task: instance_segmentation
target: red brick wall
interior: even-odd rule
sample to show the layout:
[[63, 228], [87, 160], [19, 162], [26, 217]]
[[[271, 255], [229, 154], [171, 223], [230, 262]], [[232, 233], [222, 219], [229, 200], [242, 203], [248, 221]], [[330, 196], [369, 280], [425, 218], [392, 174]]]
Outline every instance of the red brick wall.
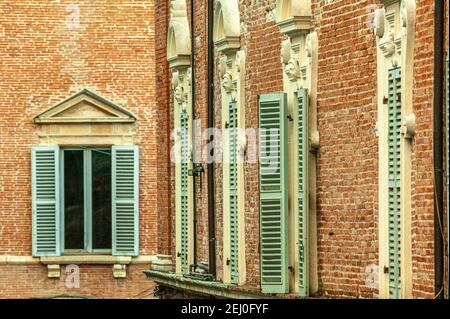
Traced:
[[[151, 255], [167, 251], [167, 239], [158, 244], [158, 231], [168, 227], [162, 222], [158, 223], [158, 210], [167, 211], [168, 172], [166, 143], [168, 130], [164, 103], [164, 99], [156, 99], [155, 83], [163, 93], [168, 83], [163, 73], [161, 82], [156, 77], [164, 71], [155, 61], [155, 33], [156, 23], [153, 1], [100, 0], [96, 1], [42, 1], [20, 0], [16, 1], [1, 1], [0, 6], [0, 105], [2, 111], [0, 117], [0, 207], [0, 254], [31, 256], [31, 199], [30, 176], [30, 148], [38, 143], [37, 127], [32, 120], [35, 115], [84, 88], [91, 89], [128, 109], [137, 116], [136, 141], [140, 148], [140, 242], [142, 255]], [[125, 295], [128, 286], [130, 296], [138, 291], [141, 285], [148, 285], [144, 277], [136, 275], [121, 282], [110, 280], [111, 285], [124, 286], [117, 294]], [[92, 283], [87, 279], [85, 295], [95, 295], [98, 282], [109, 267], [92, 267]], [[42, 269], [32, 266], [16, 266], [17, 271], [28, 275], [24, 278], [30, 288], [43, 273]], [[69, 28], [67, 21], [75, 4], [80, 10], [80, 28]], [[11, 286], [16, 277], [8, 275], [5, 281], [0, 279], [0, 292]], [[36, 295], [47, 293], [43, 290], [37, 290]], [[164, 48], [159, 47], [159, 56]], [[19, 285], [17, 289], [26, 289]]]
[[414, 297], [429, 298], [435, 296], [434, 287], [434, 223], [433, 218], [434, 214], [433, 157], [433, 88], [434, 65], [433, 61], [434, 49], [434, 1], [428, 0], [417, 1], [416, 50], [414, 68], [415, 79], [413, 108], [417, 118], [416, 134], [413, 147], [412, 204], [413, 284]]
[[153, 292], [156, 284], [146, 279], [144, 272], [149, 267], [142, 265], [132, 265], [127, 270], [127, 279], [114, 279], [112, 273], [112, 266], [90, 266], [86, 265], [80, 267], [79, 288], [67, 288], [66, 280], [70, 281], [65, 271], [65, 267], [61, 265], [61, 277], [58, 279], [51, 279], [47, 278], [47, 268], [42, 265], [29, 265], [25, 266], [11, 265], [0, 265], [0, 298], [54, 298], [63, 297], [86, 298], [119, 298], [148, 299], [154, 298]]
[[[280, 54], [282, 37], [274, 19], [270, 15], [275, 7], [275, 1], [259, 1], [250, 5], [248, 1], [240, 1], [241, 22], [247, 31], [242, 38], [242, 47], [246, 52], [246, 116], [245, 121], [246, 128], [252, 128], [258, 131], [258, 94], [283, 92], [283, 72]], [[245, 163], [245, 171], [246, 207], [245, 211], [247, 283], [252, 286], [259, 286], [259, 274], [260, 265], [259, 250], [259, 164]]]
[[377, 138], [375, 134], [375, 125], [377, 117], [377, 95], [376, 50], [373, 29], [365, 23], [370, 12], [364, 9], [374, 1], [335, 1], [328, 3], [322, 1], [315, 4], [315, 12], [322, 12], [314, 18], [319, 41], [318, 110], [318, 127], [320, 134], [320, 144], [318, 166], [318, 247], [319, 281], [321, 292], [333, 295], [372, 297], [375, 292], [365, 286], [367, 275], [364, 267], [378, 264], [377, 222], [378, 156]]
[[170, 136], [173, 125], [173, 109], [170, 102], [170, 92], [171, 74], [169, 71], [167, 59], [167, 34], [169, 18], [169, 2], [164, 0], [155, 0], [155, 24], [158, 29], [155, 36], [156, 62], [156, 102], [158, 110], [158, 132], [157, 136], [158, 154], [158, 204], [159, 208], [158, 219], [158, 253], [167, 255], [171, 253], [171, 248], [170, 246], [172, 230], [171, 220], [174, 207], [174, 204], [172, 196], [174, 187], [171, 182], [172, 170], [170, 155], [170, 147], [171, 145]]

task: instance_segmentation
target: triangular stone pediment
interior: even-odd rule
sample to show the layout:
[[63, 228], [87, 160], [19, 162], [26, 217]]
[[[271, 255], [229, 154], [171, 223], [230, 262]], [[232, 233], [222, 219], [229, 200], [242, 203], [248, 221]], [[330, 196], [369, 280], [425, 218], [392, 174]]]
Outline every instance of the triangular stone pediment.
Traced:
[[37, 123], [110, 123], [114, 122], [131, 123], [136, 121], [136, 117], [130, 112], [125, 109], [86, 89], [71, 97], [45, 111], [36, 116], [33, 120]]

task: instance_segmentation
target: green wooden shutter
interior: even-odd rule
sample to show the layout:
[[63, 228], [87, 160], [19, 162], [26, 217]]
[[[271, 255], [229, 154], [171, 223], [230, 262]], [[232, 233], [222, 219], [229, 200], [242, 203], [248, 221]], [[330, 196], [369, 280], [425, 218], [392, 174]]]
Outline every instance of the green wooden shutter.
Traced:
[[391, 298], [400, 298], [401, 280], [400, 274], [401, 258], [400, 217], [400, 143], [401, 113], [401, 72], [400, 68], [396, 68], [389, 70], [388, 97], [388, 103], [389, 121], [388, 125], [389, 183], [389, 290]]
[[446, 92], [446, 179], [447, 201], [447, 255], [450, 255], [449, 240], [449, 230], [450, 224], [449, 220], [450, 214], [450, 150], [449, 152], [450, 144], [450, 118], [449, 95], [449, 55], [447, 51], [446, 58], [446, 84], [445, 88]]
[[299, 295], [306, 297], [309, 293], [309, 257], [308, 243], [309, 201], [309, 187], [308, 170], [309, 148], [308, 123], [308, 107], [309, 109], [308, 92], [306, 89], [300, 89], [297, 94], [298, 102], [297, 114], [298, 126], [298, 181], [298, 229], [299, 269]]
[[233, 101], [229, 103], [229, 121], [230, 143], [229, 151], [230, 165], [229, 177], [230, 187], [230, 246], [231, 250], [230, 255], [231, 281], [234, 284], [238, 284], [239, 279], [238, 272], [238, 190], [237, 185], [238, 179], [237, 168], [238, 170], [237, 159], [238, 146], [237, 129], [238, 124], [237, 119], [237, 103]]
[[60, 256], [60, 204], [59, 161], [59, 147], [33, 147], [32, 150], [32, 250], [33, 256]]
[[259, 96], [259, 125], [260, 129], [259, 146], [260, 156], [259, 163], [260, 185], [260, 222], [261, 284], [263, 293], [288, 293], [288, 287], [287, 219], [288, 213], [287, 170], [287, 129], [286, 94], [265, 94]]
[[139, 194], [138, 186], [139, 172], [139, 151], [137, 146], [112, 146], [112, 219], [113, 229], [112, 233], [113, 239], [113, 255], [118, 256], [139, 256]]
[[181, 266], [183, 274], [189, 274], [188, 243], [189, 245], [188, 226], [188, 200], [189, 196], [188, 185], [189, 173], [188, 175], [189, 167], [189, 151], [188, 128], [188, 112], [181, 112], [180, 117], [181, 141], [181, 195], [181, 251]]

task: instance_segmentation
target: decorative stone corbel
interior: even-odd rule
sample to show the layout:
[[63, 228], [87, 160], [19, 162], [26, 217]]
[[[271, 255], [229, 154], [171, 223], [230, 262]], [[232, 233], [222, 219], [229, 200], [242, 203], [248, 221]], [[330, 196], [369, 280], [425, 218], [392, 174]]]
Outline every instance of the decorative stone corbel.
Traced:
[[231, 94], [231, 93], [233, 89], [233, 80], [232, 75], [230, 71], [226, 71], [224, 75], [222, 81], [222, 86], [224, 89], [226, 93]]
[[48, 278], [60, 278], [61, 273], [60, 266], [59, 264], [48, 264], [47, 266], [48, 274]]
[[242, 131], [240, 135], [239, 133], [239, 143], [238, 141], [239, 154], [241, 157], [242, 158], [244, 157], [247, 151], [247, 148], [248, 142], [246, 134], [243, 132]]
[[414, 113], [411, 114], [403, 117], [402, 120], [401, 133], [405, 138], [410, 139], [414, 137], [415, 133], [416, 121], [416, 117]]
[[126, 278], [126, 265], [122, 264], [114, 264], [113, 267], [113, 277], [117, 279], [121, 279]]
[[180, 84], [176, 86], [174, 92], [174, 97], [177, 103], [180, 105], [183, 103], [184, 94], [184, 90], [182, 85]]
[[310, 146], [310, 151], [316, 151], [319, 149], [320, 145], [320, 135], [318, 131], [315, 131], [311, 133], [309, 138]]
[[393, 32], [389, 32], [388, 36], [380, 43], [380, 48], [386, 58], [390, 57], [394, 55], [396, 51], [396, 45], [394, 40], [394, 36]]
[[300, 69], [298, 59], [292, 58], [291, 58], [285, 67], [285, 72], [291, 81], [296, 81], [300, 76]]

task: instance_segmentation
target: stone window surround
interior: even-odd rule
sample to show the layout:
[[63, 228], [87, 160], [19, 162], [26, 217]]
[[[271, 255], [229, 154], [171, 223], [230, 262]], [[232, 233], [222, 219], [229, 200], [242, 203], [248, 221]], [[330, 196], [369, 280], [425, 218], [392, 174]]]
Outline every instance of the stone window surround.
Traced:
[[[316, 191], [316, 158], [319, 147], [319, 135], [317, 123], [317, 105], [318, 43], [317, 34], [312, 31], [312, 20], [310, 0], [293, 1], [289, 0], [277, 0], [276, 6], [277, 16], [277, 24], [283, 34], [289, 37], [281, 43], [281, 58], [283, 66], [283, 82], [284, 92], [287, 93], [288, 113], [293, 114], [293, 108], [297, 106], [296, 93], [299, 88], [307, 88], [309, 95], [309, 139], [310, 143], [309, 162], [309, 233], [308, 237], [309, 263], [309, 294], [313, 294], [318, 291], [317, 224]], [[298, 242], [298, 228], [292, 225], [298, 225], [298, 207], [290, 204], [289, 211], [289, 242]], [[289, 146], [289, 176], [297, 176], [296, 153], [297, 146]], [[298, 248], [294, 245], [289, 248], [290, 264], [294, 266], [293, 274], [298, 274], [299, 256]], [[299, 294], [299, 278], [295, 275], [290, 277], [289, 284], [291, 292]], [[290, 197], [296, 197], [295, 179], [289, 178], [289, 189]], [[289, 123], [289, 135], [293, 134], [297, 119]], [[292, 203], [297, 202], [293, 199]]]
[[[188, 169], [193, 169], [192, 156], [192, 136], [193, 124], [191, 84], [191, 43], [190, 28], [187, 16], [187, 8], [185, 0], [171, 0], [171, 12], [168, 31], [167, 44], [167, 59], [172, 70], [172, 87], [174, 122], [174, 130], [180, 129], [180, 115], [182, 111], [188, 112], [188, 137], [189, 141], [191, 158]], [[182, 274], [181, 255], [181, 198], [181, 161], [176, 161], [175, 166], [175, 242], [176, 249], [175, 258], [175, 272], [180, 275]], [[193, 221], [194, 217], [193, 206], [193, 179], [188, 177], [188, 231], [188, 247], [187, 252], [189, 265], [193, 264], [193, 255], [194, 245], [193, 241], [194, 233]], [[180, 143], [180, 134], [175, 136], [176, 154], [181, 154]], [[166, 263], [172, 256], [163, 256]], [[169, 265], [165, 265], [162, 269], [169, 269]]]
[[400, 194], [401, 254], [401, 298], [412, 298], [411, 214], [411, 163], [412, 143], [415, 133], [415, 116], [413, 112], [413, 87], [414, 45], [416, 14], [416, 7], [415, 0], [382, 0], [384, 7], [375, 11], [374, 24], [374, 30], [377, 40], [378, 103], [378, 119], [376, 127], [376, 133], [379, 139], [379, 267], [379, 298], [389, 298], [389, 275], [384, 272], [389, 265], [389, 240], [388, 235], [389, 223], [388, 218], [389, 214], [388, 203], [388, 158], [387, 154], [388, 146], [387, 140], [388, 128], [386, 107], [384, 101], [387, 94], [388, 70], [393, 67], [401, 67], [401, 85], [402, 113], [400, 155]]
[[237, 174], [238, 202], [237, 206], [238, 242], [238, 255], [237, 260], [238, 274], [238, 286], [246, 283], [245, 230], [245, 185], [244, 162], [247, 143], [245, 133], [245, 85], [245, 51], [240, 50], [240, 44], [241, 26], [238, 0], [219, 0], [215, 3], [214, 12], [214, 42], [216, 50], [222, 54], [219, 65], [219, 70], [221, 85], [221, 108], [223, 147], [223, 163], [222, 167], [223, 179], [223, 229], [222, 233], [223, 239], [223, 283], [231, 284], [231, 265], [230, 260], [231, 256], [230, 217], [230, 185], [229, 181], [230, 163], [228, 156], [230, 147], [227, 126], [229, 119], [229, 103], [235, 100], [237, 107], [238, 149]]
[[[133, 145], [135, 127], [137, 119], [132, 113], [100, 96], [89, 89], [84, 89], [78, 93], [37, 115], [33, 120], [37, 127], [37, 134], [39, 138], [39, 146], [92, 146]], [[33, 264], [38, 263], [47, 265], [49, 278], [60, 278], [60, 264], [113, 264], [113, 278], [126, 278], [126, 265], [133, 263], [146, 263], [157, 259], [152, 256], [142, 256], [135, 258], [106, 255], [84, 254], [53, 257], [43, 257], [37, 258], [25, 256], [0, 256], [0, 264]]]

